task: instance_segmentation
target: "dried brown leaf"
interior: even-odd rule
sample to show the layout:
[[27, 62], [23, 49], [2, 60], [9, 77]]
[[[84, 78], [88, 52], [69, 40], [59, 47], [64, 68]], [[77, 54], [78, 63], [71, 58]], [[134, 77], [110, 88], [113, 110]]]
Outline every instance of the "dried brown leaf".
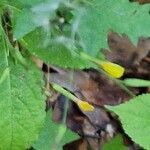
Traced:
[[120, 35], [116, 33], [111, 31], [108, 35], [108, 44], [111, 51], [105, 50], [104, 52], [106, 56], [107, 59], [111, 61], [119, 64], [125, 67], [126, 69], [126, 75], [131, 77], [135, 77], [146, 78], [150, 76], [149, 69], [150, 71], [150, 60], [149, 62], [150, 56], [150, 38], [146, 38], [142, 37], [139, 38], [137, 46], [134, 46], [126, 34]]
[[129, 99], [131, 96], [124, 90], [114, 81], [110, 79], [101, 73], [98, 72], [93, 70], [93, 71], [84, 72], [82, 71], [77, 70], [75, 71], [69, 70], [65, 73], [67, 74], [62, 74], [56, 73], [50, 74], [49, 79], [50, 83], [56, 83], [60, 85], [73, 93], [78, 97], [81, 99], [83, 99], [90, 103], [101, 106], [106, 105], [115, 105], [123, 102]]
[[132, 2], [139, 2], [139, 4], [143, 4], [150, 3], [150, 0], [129, 0]]

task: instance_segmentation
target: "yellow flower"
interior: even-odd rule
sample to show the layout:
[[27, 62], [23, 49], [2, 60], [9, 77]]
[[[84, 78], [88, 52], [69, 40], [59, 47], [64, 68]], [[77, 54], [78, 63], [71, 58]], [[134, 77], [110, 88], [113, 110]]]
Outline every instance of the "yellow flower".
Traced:
[[99, 63], [103, 70], [105, 71], [110, 75], [115, 78], [120, 78], [124, 73], [125, 69], [121, 66], [117, 64], [105, 61], [100, 61]]
[[124, 73], [125, 69], [121, 66], [117, 64], [109, 62], [110, 61], [102, 61], [89, 55], [85, 53], [82, 52], [80, 53], [81, 57], [82, 57], [91, 61], [98, 65], [100, 65], [101, 68], [110, 75], [115, 78], [120, 78]]
[[65, 96], [69, 98], [71, 100], [77, 104], [82, 111], [94, 111], [94, 107], [90, 104], [87, 102], [81, 100], [75, 96], [71, 93], [64, 89], [64, 88], [57, 84], [52, 84], [53, 88], [57, 91], [61, 93]]
[[80, 109], [84, 111], [94, 111], [94, 107], [92, 105], [87, 102], [80, 100], [78, 100], [77, 103]]

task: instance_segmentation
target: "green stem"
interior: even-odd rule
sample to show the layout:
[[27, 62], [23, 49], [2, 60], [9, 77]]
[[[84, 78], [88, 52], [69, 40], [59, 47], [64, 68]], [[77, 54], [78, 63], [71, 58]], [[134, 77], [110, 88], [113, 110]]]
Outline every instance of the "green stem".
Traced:
[[8, 4], [4, 4], [4, 7], [9, 7], [13, 9], [19, 11], [17, 12], [21, 12], [21, 9], [18, 9], [18, 8]]
[[83, 52], [81, 52], [80, 55], [82, 58], [89, 60], [97, 64], [102, 64], [100, 63], [104, 62], [91, 56]]
[[130, 96], [135, 97], [136, 95], [125, 86], [122, 82], [122, 80], [116, 79], [108, 75], [106, 72], [99, 68], [96, 68], [98, 72], [103, 73], [105, 75], [106, 75], [107, 78], [113, 81], [122, 89], [127, 92]]
[[122, 81], [117, 79], [114, 79], [115, 81], [118, 85], [119, 87], [120, 85], [120, 88], [126, 91], [130, 96], [135, 97], [136, 95], [131, 91], [123, 84], [122, 85]]
[[65, 96], [67, 97], [76, 103], [77, 103], [78, 99], [77, 97], [76, 97], [72, 94], [57, 84], [52, 84], [52, 87], [57, 91], [61, 93]]
[[7, 80], [7, 78], [9, 75], [10, 69], [7, 67], [2, 73], [2, 75], [0, 77], [0, 85], [6, 78]]
[[14, 48], [11, 49], [16, 59], [18, 59], [18, 61], [26, 67], [27, 67], [27, 63], [25, 59], [22, 55], [20, 51], [18, 50], [20, 49]]
[[[133, 97], [135, 96], [129, 89], [120, 82], [121, 81], [116, 79], [109, 77], [111, 76], [107, 76], [109, 75], [102, 70], [98, 68], [96, 68], [96, 69], [104, 74], [109, 78], [113, 80], [123, 89], [130, 95]], [[82, 52], [80, 53], [81, 57], [82, 57], [91, 61], [97, 64], [101, 65], [102, 62], [103, 64], [103, 61], [97, 59], [85, 53]]]

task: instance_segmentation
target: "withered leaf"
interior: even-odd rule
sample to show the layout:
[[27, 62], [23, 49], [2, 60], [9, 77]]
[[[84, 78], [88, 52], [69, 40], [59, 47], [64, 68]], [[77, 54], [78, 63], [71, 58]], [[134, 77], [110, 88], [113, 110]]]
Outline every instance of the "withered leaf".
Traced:
[[129, 0], [132, 2], [139, 2], [139, 4], [143, 4], [150, 3], [150, 0]]
[[73, 93], [78, 97], [92, 104], [93, 104], [101, 106], [108, 104], [106, 105], [115, 105], [123, 102], [129, 99], [131, 96], [124, 90], [114, 81], [110, 79], [101, 73], [94, 70], [92, 71], [88, 71], [86, 72], [78, 70], [68, 70], [65, 74], [53, 73], [52, 72], [49, 76], [49, 79], [50, 83], [56, 83], [60, 85]]
[[124, 34], [120, 35], [114, 32], [110, 31], [108, 35], [108, 44], [111, 51], [106, 50], [104, 53], [106, 54], [106, 58], [111, 61], [117, 63], [121, 64], [122, 65], [127, 68], [132, 67], [139, 63], [143, 58], [147, 56], [147, 55], [150, 50], [150, 38], [145, 38], [143, 37], [139, 38], [138, 44], [136, 48], [135, 44], [134, 46], [126, 34]]
[[[81, 136], [85, 138], [86, 141], [88, 141], [88, 145], [94, 149], [97, 150], [97, 146], [99, 148], [101, 144], [105, 142], [109, 139], [113, 137], [113, 134], [114, 136], [116, 131], [117, 133], [118, 128], [113, 121], [112, 119], [111, 121], [109, 114], [103, 109], [105, 108], [95, 106], [95, 111], [94, 111], [90, 113], [90, 112], [83, 114], [79, 109], [75, 103], [71, 101], [69, 101], [69, 106], [67, 111], [66, 124], [68, 128], [77, 133]], [[61, 122], [63, 118], [64, 112], [63, 112], [65, 105], [64, 107], [65, 101], [67, 101], [64, 96], [60, 96], [55, 102], [54, 106], [53, 107], [53, 120], [56, 122]], [[69, 147], [72, 145], [68, 145]]]
[[[113, 80], [108, 77], [102, 73], [93, 69], [85, 70], [83, 71], [79, 70], [75, 70], [63, 69], [52, 65], [53, 72], [48, 74], [47, 78], [50, 83], [54, 83], [58, 84], [73, 94], [80, 99], [88, 102], [92, 104], [95, 108], [93, 112], [85, 112], [79, 109], [79, 108], [73, 101], [68, 101], [69, 103], [66, 120], [66, 126], [76, 133], [85, 138], [80, 141], [76, 141], [72, 143], [64, 145], [64, 149], [67, 150], [67, 148], [72, 148], [72, 146], [78, 150], [86, 148], [90, 146], [92, 149], [97, 150], [101, 147], [102, 144], [106, 142], [119, 132], [124, 135], [125, 135], [120, 123], [117, 119], [115, 115], [107, 111], [104, 107], [104, 105], [117, 105], [126, 101], [132, 97]], [[108, 40], [109, 48], [113, 51], [105, 51], [106, 57], [108, 59], [111, 61], [121, 65], [126, 68], [126, 76], [134, 75], [139, 76], [140, 74], [143, 78], [143, 74], [150, 77], [149, 69], [150, 57], [150, 38], [140, 37], [136, 47], [125, 34], [121, 35], [111, 31], [108, 35]], [[64, 114], [64, 110], [66, 99], [62, 94], [54, 103], [53, 108], [53, 120], [56, 122], [61, 122], [63, 118]], [[131, 142], [130, 147], [134, 149], [134, 143]], [[132, 140], [127, 138], [129, 142]]]
[[146, 77], [150, 76], [149, 69], [150, 71], [150, 60], [149, 62], [150, 56], [150, 38], [141, 37], [139, 38], [137, 46], [133, 45], [128, 36], [124, 34], [120, 35], [112, 31], [110, 31], [108, 35], [108, 44], [111, 51], [105, 50], [104, 51], [105, 54], [107, 59], [111, 61], [119, 64], [125, 67], [127, 76], [136, 77]]

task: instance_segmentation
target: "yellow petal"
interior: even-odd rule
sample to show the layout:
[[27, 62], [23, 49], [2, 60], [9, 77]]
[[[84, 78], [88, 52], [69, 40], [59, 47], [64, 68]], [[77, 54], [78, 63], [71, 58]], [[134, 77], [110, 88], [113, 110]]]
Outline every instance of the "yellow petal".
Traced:
[[90, 104], [89, 103], [84, 101], [78, 100], [77, 105], [78, 103], [79, 108], [84, 111], [94, 111], [94, 107]]
[[115, 78], [120, 78], [124, 73], [125, 69], [121, 66], [117, 64], [109, 62], [100, 62], [100, 64], [104, 71], [105, 71], [110, 75]]

